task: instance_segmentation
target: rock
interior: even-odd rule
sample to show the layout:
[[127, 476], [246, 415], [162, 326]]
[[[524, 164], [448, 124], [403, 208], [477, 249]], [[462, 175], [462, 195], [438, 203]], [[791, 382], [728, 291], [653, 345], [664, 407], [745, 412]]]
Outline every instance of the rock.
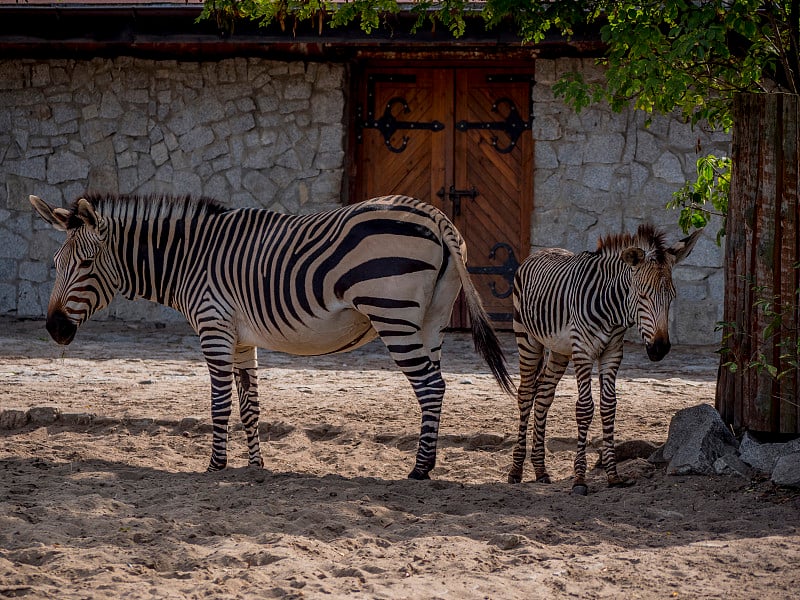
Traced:
[[26, 411], [11, 409], [0, 411], [0, 429], [4, 429], [9, 430], [22, 428], [28, 423], [29, 417], [28, 413]]
[[776, 465], [777, 461], [783, 456], [795, 453], [800, 452], [800, 438], [784, 443], [759, 443], [748, 431], [743, 437], [739, 450], [741, 460], [757, 470], [766, 473], [771, 473]]
[[795, 452], [778, 458], [771, 474], [771, 481], [776, 485], [794, 487], [800, 488], [800, 452]]
[[60, 418], [65, 425], [76, 426], [84, 426], [92, 424], [95, 418], [95, 415], [90, 413], [63, 413]]
[[739, 476], [749, 479], [753, 476], [753, 469], [741, 460], [738, 455], [731, 453], [723, 456], [714, 461], [713, 468], [718, 475]]
[[30, 422], [35, 425], [42, 426], [51, 424], [60, 418], [60, 411], [58, 408], [50, 406], [44, 406], [42, 407], [32, 407], [28, 412]]
[[670, 423], [668, 439], [663, 449], [663, 458], [668, 462], [667, 473], [671, 475], [706, 474], [715, 474], [714, 464], [717, 459], [729, 454], [735, 454], [738, 445], [735, 438], [714, 408], [706, 403], [678, 411]]

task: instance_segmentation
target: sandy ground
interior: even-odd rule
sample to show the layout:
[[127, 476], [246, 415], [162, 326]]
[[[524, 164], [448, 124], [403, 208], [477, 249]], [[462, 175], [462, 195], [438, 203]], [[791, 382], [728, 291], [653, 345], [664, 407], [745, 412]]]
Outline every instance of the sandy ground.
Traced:
[[[534, 484], [528, 462], [525, 481], [516, 487], [506, 483], [517, 416], [515, 400], [501, 394], [464, 334], [448, 334], [442, 359], [447, 384], [438, 463], [431, 481], [409, 481], [418, 431], [418, 409], [409, 387], [378, 343], [348, 354], [309, 359], [260, 352], [264, 470], [247, 469], [243, 431], [233, 430], [227, 471], [204, 473], [210, 452], [208, 381], [196, 340], [188, 328], [135, 327], [99, 322], [87, 324], [66, 351], [50, 341], [41, 322], [2, 320], [0, 324], [0, 410], [55, 406], [63, 415], [57, 422], [0, 431], [0, 597], [51, 598], [610, 598], [791, 598], [800, 591], [800, 496], [764, 482], [722, 477], [670, 477], [640, 458], [622, 462], [621, 473], [637, 477], [635, 486], [608, 490], [601, 469], [590, 471], [588, 498], [569, 495], [574, 444], [574, 379], [569, 373], [559, 388], [549, 422], [548, 461], [553, 485]], [[713, 399], [717, 359], [712, 348], [676, 348], [662, 363], [649, 363], [641, 347], [628, 346], [620, 375], [617, 440], [664, 443], [674, 411]], [[512, 335], [501, 335], [516, 373]], [[591, 436], [601, 435], [596, 419]]]

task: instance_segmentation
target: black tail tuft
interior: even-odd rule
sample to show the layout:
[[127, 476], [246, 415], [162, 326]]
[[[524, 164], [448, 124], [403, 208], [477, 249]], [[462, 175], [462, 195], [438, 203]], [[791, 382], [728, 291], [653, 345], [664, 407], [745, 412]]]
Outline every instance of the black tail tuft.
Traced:
[[516, 390], [510, 375], [507, 369], [505, 356], [496, 333], [489, 322], [486, 314], [481, 305], [468, 301], [472, 333], [475, 349], [486, 361], [494, 377], [502, 389], [510, 395], [516, 395]]

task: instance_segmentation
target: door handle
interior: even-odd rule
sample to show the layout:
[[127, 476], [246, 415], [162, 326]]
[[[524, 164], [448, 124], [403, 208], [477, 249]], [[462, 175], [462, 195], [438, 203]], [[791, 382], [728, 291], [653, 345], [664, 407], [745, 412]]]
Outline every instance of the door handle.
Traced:
[[453, 184], [446, 193], [444, 186], [437, 192], [437, 196], [442, 199], [444, 199], [446, 195], [449, 200], [453, 202], [453, 216], [461, 216], [461, 201], [462, 197], [467, 197], [473, 200], [479, 195], [479, 193], [474, 185], [468, 190], [457, 190]]

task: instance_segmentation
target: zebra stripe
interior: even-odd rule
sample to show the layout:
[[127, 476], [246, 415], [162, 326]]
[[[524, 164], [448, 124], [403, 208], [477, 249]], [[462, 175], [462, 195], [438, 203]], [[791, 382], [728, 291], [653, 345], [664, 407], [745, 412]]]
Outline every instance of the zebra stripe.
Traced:
[[210, 471], [226, 467], [228, 430], [234, 384], [237, 390], [240, 414], [247, 435], [250, 465], [262, 466], [258, 434], [257, 346], [300, 355], [324, 354], [354, 349], [379, 336], [410, 383], [421, 407], [421, 426], [416, 463], [409, 477], [426, 479], [435, 462], [441, 405], [445, 387], [439, 367], [443, 334], [460, 288], [464, 289], [477, 351], [485, 358], [498, 383], [508, 392], [513, 389], [500, 346], [466, 270], [466, 248], [459, 232], [440, 211], [411, 197], [389, 196], [315, 215], [291, 216], [253, 208], [227, 209], [210, 200], [194, 202], [187, 199], [97, 196], [78, 199], [69, 209], [51, 207], [32, 195], [31, 202], [42, 217], [68, 237], [56, 256], [57, 277], [48, 309], [47, 329], [58, 343], [70, 344], [79, 326], [118, 294], [157, 301], [182, 312], [198, 334], [210, 375], [213, 435]]
[[586, 446], [588, 431], [594, 415], [591, 381], [593, 365], [597, 362], [600, 387], [600, 413], [603, 431], [602, 460], [610, 486], [625, 484], [617, 472], [614, 444], [614, 426], [616, 410], [616, 377], [623, 355], [623, 342], [626, 329], [636, 324], [651, 360], [661, 360], [670, 350], [668, 327], [669, 306], [675, 295], [671, 268], [690, 253], [699, 235], [700, 230], [669, 248], [665, 247], [663, 234], [650, 225], [641, 225], [635, 235], [615, 235], [600, 240], [597, 251], [574, 254], [564, 249], [545, 249], [532, 254], [520, 267], [515, 277], [513, 293], [514, 307], [513, 326], [518, 347], [521, 380], [518, 388], [519, 430], [508, 480], [513, 483], [521, 482], [526, 454], [527, 430], [530, 412], [534, 410], [534, 431], [531, 455], [536, 481], [550, 483], [550, 477], [546, 470], [544, 442], [547, 416], [557, 386], [571, 359], [574, 365], [578, 389], [576, 416], [578, 432], [573, 492], [586, 495]]

